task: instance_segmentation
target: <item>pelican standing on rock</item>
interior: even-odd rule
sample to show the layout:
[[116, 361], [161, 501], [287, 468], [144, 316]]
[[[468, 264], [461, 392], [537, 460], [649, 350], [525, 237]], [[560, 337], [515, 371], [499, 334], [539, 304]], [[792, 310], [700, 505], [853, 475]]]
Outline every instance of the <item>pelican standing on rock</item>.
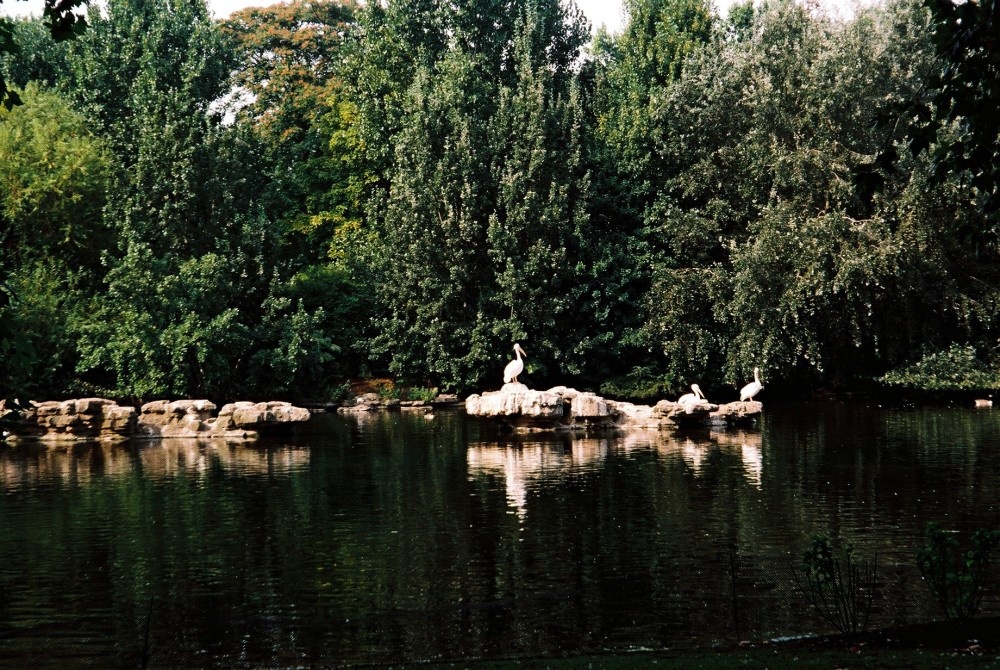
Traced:
[[693, 392], [682, 395], [677, 401], [678, 404], [687, 404], [699, 402], [703, 400], [707, 400], [700, 388], [697, 384], [692, 384], [691, 388]]
[[508, 363], [504, 370], [504, 383], [518, 383], [517, 376], [523, 371], [524, 363], [521, 356], [527, 356], [518, 343], [515, 343], [513, 348], [516, 356], [515, 360]]
[[759, 368], [755, 367], [754, 370], [754, 381], [743, 387], [740, 392], [740, 401], [749, 401], [762, 390], [764, 387], [759, 378]]

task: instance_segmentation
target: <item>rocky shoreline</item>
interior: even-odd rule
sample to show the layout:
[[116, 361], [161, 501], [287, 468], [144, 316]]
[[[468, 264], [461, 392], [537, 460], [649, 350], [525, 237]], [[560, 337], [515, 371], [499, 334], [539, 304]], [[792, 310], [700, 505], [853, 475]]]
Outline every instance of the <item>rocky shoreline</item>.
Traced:
[[457, 396], [445, 394], [426, 400], [402, 400], [366, 393], [337, 404], [300, 407], [281, 401], [261, 402], [237, 401], [219, 407], [205, 399], [152, 401], [137, 408], [103, 398], [87, 398], [29, 403], [28, 407], [8, 407], [0, 400], [0, 424], [3, 428], [3, 439], [11, 443], [27, 441], [58, 443], [92, 440], [113, 441], [186, 438], [248, 441], [286, 431], [291, 427], [308, 421], [313, 413], [333, 411], [345, 414], [392, 410], [432, 414], [436, 408], [463, 407], [468, 415], [496, 420], [503, 427], [519, 431], [652, 428], [710, 425], [722, 426], [751, 424], [762, 412], [761, 402], [749, 401], [716, 405], [701, 399], [684, 403], [663, 400], [651, 406], [612, 400], [563, 386], [542, 391], [530, 389], [522, 383], [507, 383], [499, 390], [470, 395], [463, 403]]
[[0, 419], [3, 423], [6, 440], [10, 442], [31, 441], [54, 443], [89, 440], [122, 441], [131, 439], [218, 438], [230, 440], [251, 440], [286, 429], [292, 425], [307, 421], [311, 417], [309, 410], [283, 402], [255, 402], [243, 401], [226, 404], [216, 413], [217, 406], [209, 400], [160, 400], [144, 404], [138, 409], [103, 398], [83, 398], [60, 401], [31, 402], [27, 408], [9, 408], [0, 402]]
[[533, 390], [520, 383], [507, 383], [500, 390], [471, 395], [465, 401], [466, 411], [469, 415], [497, 420], [502, 426], [518, 431], [555, 430], [582, 430], [600, 428], [652, 428], [706, 425], [741, 425], [753, 422], [762, 413], [763, 405], [757, 401], [740, 401], [719, 405], [700, 400], [682, 403], [662, 400], [652, 406], [609, 400], [595, 394], [561, 386], [543, 391]]
[[447, 407], [458, 407], [464, 405], [455, 394], [440, 394], [428, 400], [403, 400], [395, 398], [386, 398], [374, 393], [364, 393], [341, 403], [335, 408], [338, 413], [346, 414], [372, 412], [382, 410], [393, 410], [422, 412], [426, 413], [431, 412], [436, 408]]

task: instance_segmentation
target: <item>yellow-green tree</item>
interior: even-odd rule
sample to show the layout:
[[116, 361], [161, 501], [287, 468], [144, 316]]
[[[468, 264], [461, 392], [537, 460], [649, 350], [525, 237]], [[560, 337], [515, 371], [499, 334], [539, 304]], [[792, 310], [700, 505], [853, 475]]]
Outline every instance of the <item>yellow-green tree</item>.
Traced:
[[89, 122], [61, 96], [30, 84], [18, 96], [24, 104], [0, 110], [0, 253], [4, 274], [0, 282], [5, 301], [0, 303], [0, 323], [5, 332], [0, 337], [0, 393], [13, 392], [41, 395], [59, 393], [71, 382], [77, 354], [73, 330], [83, 310], [85, 297], [99, 287], [101, 255], [109, 233], [102, 217], [110, 156], [103, 142], [92, 133]]

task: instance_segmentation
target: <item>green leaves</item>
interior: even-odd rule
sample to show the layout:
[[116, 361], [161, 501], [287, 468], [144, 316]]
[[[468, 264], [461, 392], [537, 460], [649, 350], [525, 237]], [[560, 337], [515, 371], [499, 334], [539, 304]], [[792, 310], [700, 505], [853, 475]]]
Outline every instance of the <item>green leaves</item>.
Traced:
[[81, 343], [82, 357], [78, 370], [86, 377], [107, 370], [113, 374], [113, 392], [137, 399], [217, 394], [231, 385], [230, 375], [251, 344], [248, 327], [241, 320], [240, 311], [232, 306], [232, 261], [213, 254], [187, 259], [172, 267], [171, 260], [155, 257], [148, 245], [132, 244], [122, 261], [108, 274], [109, 293], [94, 304], [94, 318], [83, 327]]
[[821, 616], [837, 628], [841, 633], [850, 634], [867, 631], [875, 599], [880, 596], [877, 552], [871, 562], [857, 560], [854, 556], [854, 549], [851, 544], [841, 547], [836, 546], [825, 536], [815, 536], [810, 547], [803, 554], [800, 567], [794, 574], [800, 589]]
[[[374, 350], [391, 355], [393, 371], [452, 389], [479, 384], [491, 368], [498, 368], [515, 338], [532, 342], [531, 360], [538, 374], [579, 370], [580, 329], [566, 327], [586, 288], [590, 223], [587, 215], [588, 181], [581, 151], [582, 104], [569, 70], [574, 57], [576, 25], [565, 23], [563, 9], [555, 2], [520, 6], [513, 32], [505, 34], [511, 69], [496, 71], [481, 53], [463, 50], [460, 43], [431, 63], [418, 63], [407, 92], [385, 215], [380, 231], [386, 274], [378, 295], [385, 310]], [[474, 15], [441, 13], [439, 21], [455, 21], [456, 31], [472, 30]]]
[[[75, 38], [84, 32], [87, 27], [86, 18], [81, 14], [77, 14], [76, 11], [89, 4], [89, 0], [45, 0], [43, 11], [44, 24], [53, 40], [58, 41]], [[15, 54], [20, 51], [20, 45], [15, 36], [15, 22], [7, 17], [0, 17], [0, 57], [10, 54]], [[0, 72], [0, 104], [8, 111], [23, 103], [20, 97], [11, 87], [11, 82]]]
[[[1000, 271], [992, 178], [996, 105], [985, 105], [996, 64], [985, 44], [993, 5], [935, 6], [936, 18], [907, 1], [861, 10], [853, 21], [836, 21], [789, 1], [738, 6], [722, 21], [702, 0], [629, 0], [630, 23], [620, 37], [598, 36], [590, 59], [580, 53], [588, 32], [579, 10], [555, 0], [315, 2], [241, 11], [223, 24], [212, 21], [203, 2], [111, 0], [83, 36], [57, 48], [39, 22], [0, 23], [0, 51], [23, 47], [0, 63], [9, 81], [39, 80], [23, 89], [26, 105], [0, 115], [0, 243], [7, 296], [0, 307], [0, 347], [22, 380], [49, 364], [45, 384], [97, 388], [127, 395], [262, 392], [287, 395], [339, 386], [341, 376], [386, 369], [419, 385], [461, 389], [494, 381], [514, 340], [524, 343], [535, 381], [602, 383], [626, 393], [665, 394], [698, 379], [718, 388], [743, 380], [754, 365], [781, 373], [781, 383], [842, 383], [883, 375], [886, 383], [976, 385], [990, 383], [993, 360], [975, 368], [962, 351], [932, 355], [912, 370], [905, 366], [952, 341], [982, 352], [995, 345], [1000, 317]], [[62, 309], [67, 317], [51, 320], [64, 345], [15, 335], [26, 323], [45, 322]], [[935, 63], [934, 38], [949, 59], [932, 92], [923, 86]], [[235, 112], [220, 102], [238, 86], [253, 96]], [[913, 132], [903, 138], [897, 112], [913, 107]], [[39, 275], [44, 259], [58, 259], [58, 271]], [[52, 1], [56, 13], [80, 1]]]
[[85, 14], [76, 12], [89, 4], [89, 0], [45, 0], [42, 17], [45, 25], [49, 30], [54, 40], [59, 41], [74, 38], [84, 33], [87, 27]]
[[[14, 22], [7, 17], [0, 17], [0, 55], [14, 53], [19, 49], [14, 39]], [[0, 75], [0, 103], [8, 112], [15, 106], [21, 104], [21, 100], [15, 91], [11, 90], [9, 82]]]
[[[694, 378], [736, 383], [757, 363], [782, 371], [782, 380], [842, 383], [912, 353], [914, 344], [937, 328], [951, 327], [954, 312], [942, 306], [942, 279], [952, 270], [933, 242], [945, 221], [965, 226], [968, 209], [959, 205], [942, 218], [945, 208], [933, 213], [929, 201], [945, 197], [946, 188], [929, 195], [918, 164], [910, 163], [889, 178], [885, 197], [870, 201], [850, 178], [858, 165], [867, 164], [885, 138], [885, 130], [869, 123], [895, 101], [916, 95], [931, 57], [927, 16], [906, 5], [862, 13], [851, 23], [837, 23], [782, 1], [738, 19], [752, 23], [691, 52], [677, 78], [662, 87], [653, 100], [643, 139], [651, 144], [644, 181], [632, 191], [643, 204], [644, 239], [651, 282], [642, 332], [656, 359], [633, 363], [663, 371], [677, 390]], [[623, 114], [635, 114], [634, 105], [622, 99]], [[929, 312], [942, 315], [941, 320], [920, 316]], [[707, 278], [690, 287], [693, 277]]]
[[10, 394], [56, 394], [71, 384], [76, 351], [73, 341], [75, 321], [80, 318], [86, 293], [97, 288], [101, 254], [108, 232], [101, 219], [109, 160], [105, 144], [91, 133], [84, 118], [72, 108], [63, 97], [29, 84], [22, 94], [26, 104], [0, 112], [0, 260], [4, 298], [0, 310], [0, 387]]
[[955, 534], [942, 528], [938, 523], [930, 522], [926, 528], [927, 545], [918, 552], [917, 562], [925, 582], [935, 595], [945, 614], [950, 619], [966, 620], [973, 618], [978, 612], [985, 594], [989, 576], [992, 552], [1000, 545], [1000, 531], [984, 528], [977, 530], [973, 535], [968, 549], [963, 551]]
[[6, 112], [0, 112], [0, 216], [9, 230], [3, 243], [8, 261], [15, 267], [22, 259], [43, 257], [61, 257], [78, 267], [95, 268], [106, 231], [101, 218], [108, 171], [109, 157], [104, 143], [92, 133], [84, 117], [74, 110], [62, 96], [42, 90], [30, 83], [22, 94], [27, 104]]
[[1000, 370], [996, 366], [998, 361], [985, 361], [978, 356], [975, 348], [968, 345], [952, 344], [948, 349], [928, 354], [916, 363], [890, 371], [880, 379], [883, 383], [904, 388], [938, 391], [963, 391], [968, 390], [991, 391], [1000, 388]]

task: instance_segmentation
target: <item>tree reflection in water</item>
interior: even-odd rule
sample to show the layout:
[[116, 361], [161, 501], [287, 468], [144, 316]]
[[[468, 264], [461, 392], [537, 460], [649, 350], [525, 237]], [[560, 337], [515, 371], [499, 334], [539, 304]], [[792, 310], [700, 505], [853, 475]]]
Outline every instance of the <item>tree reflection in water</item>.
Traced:
[[[248, 445], [171, 441], [147, 444], [0, 447], [0, 667], [136, 666], [149, 611], [152, 665], [189, 667], [337, 665], [560, 655], [641, 648], [680, 648], [734, 642], [737, 631], [748, 639], [828, 631], [795, 592], [789, 570], [814, 534], [853, 544], [861, 557], [877, 551], [886, 586], [872, 625], [917, 621], [939, 615], [920, 583], [915, 557], [930, 519], [964, 532], [996, 524], [1000, 514], [1000, 412], [893, 410], [831, 404], [768, 408], [758, 431], [637, 431], [596, 436], [506, 436], [457, 412], [437, 412], [435, 421], [396, 412], [324, 417], [286, 443]], [[985, 602], [985, 614], [997, 610], [996, 600]]]

